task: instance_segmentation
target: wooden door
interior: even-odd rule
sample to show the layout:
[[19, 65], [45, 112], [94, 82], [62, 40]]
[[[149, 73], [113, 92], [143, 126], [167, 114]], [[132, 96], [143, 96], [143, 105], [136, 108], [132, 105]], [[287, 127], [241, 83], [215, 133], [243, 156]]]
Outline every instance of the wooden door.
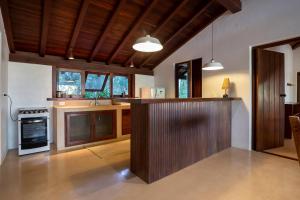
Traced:
[[255, 130], [256, 150], [262, 151], [268, 149], [283, 146], [284, 138], [284, 98], [285, 94], [284, 87], [284, 54], [276, 52], [258, 49], [256, 51], [256, 96], [255, 104], [256, 102], [255, 119]]

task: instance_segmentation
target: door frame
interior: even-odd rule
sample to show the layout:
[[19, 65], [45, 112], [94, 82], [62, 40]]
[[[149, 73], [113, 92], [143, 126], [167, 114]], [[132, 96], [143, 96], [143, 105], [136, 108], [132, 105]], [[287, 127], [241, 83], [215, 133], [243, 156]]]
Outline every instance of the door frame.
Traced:
[[251, 124], [252, 132], [251, 130], [252, 136], [252, 150], [259, 151], [261, 151], [262, 150], [256, 149], [256, 112], [257, 104], [256, 100], [257, 90], [256, 80], [257, 74], [256, 75], [257, 70], [256, 61], [257, 60], [255, 51], [256, 52], [259, 49], [264, 49], [278, 46], [286, 44], [289, 44], [293, 42], [298, 41], [300, 40], [300, 37], [297, 37], [293, 38], [277, 41], [260, 45], [254, 46], [252, 47], [251, 52], [251, 87], [252, 85], [251, 94], [252, 92], [251, 98], [252, 104], [251, 108], [252, 112], [251, 120]]

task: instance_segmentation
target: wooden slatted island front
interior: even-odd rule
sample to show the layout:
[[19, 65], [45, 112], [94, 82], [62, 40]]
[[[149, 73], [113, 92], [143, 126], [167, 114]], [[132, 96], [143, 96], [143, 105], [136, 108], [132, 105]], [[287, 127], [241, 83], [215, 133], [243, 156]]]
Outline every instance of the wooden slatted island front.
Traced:
[[240, 100], [240, 98], [202, 98], [176, 99], [143, 99], [129, 98], [127, 99], [117, 99], [114, 101], [126, 102], [131, 103], [131, 121], [132, 125], [131, 146], [131, 164], [130, 168], [133, 173], [148, 183], [151, 183], [190, 165], [213, 154], [221, 151], [231, 146], [231, 100]]

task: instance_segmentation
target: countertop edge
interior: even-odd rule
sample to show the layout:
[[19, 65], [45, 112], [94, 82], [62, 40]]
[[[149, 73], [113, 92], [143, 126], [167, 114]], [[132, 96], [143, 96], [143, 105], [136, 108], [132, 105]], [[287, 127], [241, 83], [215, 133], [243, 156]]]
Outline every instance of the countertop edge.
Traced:
[[155, 99], [150, 99], [132, 98], [118, 98], [114, 99], [114, 101], [119, 102], [129, 103], [140, 104], [149, 104], [158, 103], [177, 102], [196, 102], [215, 101], [227, 101], [242, 100], [242, 98], [238, 97], [233, 97], [229, 98], [188, 98], [184, 99], [176, 98]]

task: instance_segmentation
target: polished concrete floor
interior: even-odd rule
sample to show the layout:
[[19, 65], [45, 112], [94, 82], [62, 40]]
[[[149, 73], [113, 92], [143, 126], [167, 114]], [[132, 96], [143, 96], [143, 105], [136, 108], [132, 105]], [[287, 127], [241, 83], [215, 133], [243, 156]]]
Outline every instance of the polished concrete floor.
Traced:
[[294, 141], [293, 139], [285, 139], [284, 142], [284, 146], [276, 148], [274, 148], [266, 150], [265, 151], [270, 153], [275, 154], [286, 157], [294, 159], [298, 159], [297, 152]]
[[0, 170], [0, 200], [77, 200], [81, 199], [92, 200], [115, 200], [119, 199], [126, 200], [170, 200], [243, 200], [300, 200], [300, 165], [295, 161], [261, 153], [253, 152], [232, 148], [212, 156], [150, 185], [146, 184], [140, 179], [129, 172], [129, 140], [112, 144], [58, 154], [52, 153], [43, 153], [21, 157], [17, 157], [14, 152], [10, 152]]

